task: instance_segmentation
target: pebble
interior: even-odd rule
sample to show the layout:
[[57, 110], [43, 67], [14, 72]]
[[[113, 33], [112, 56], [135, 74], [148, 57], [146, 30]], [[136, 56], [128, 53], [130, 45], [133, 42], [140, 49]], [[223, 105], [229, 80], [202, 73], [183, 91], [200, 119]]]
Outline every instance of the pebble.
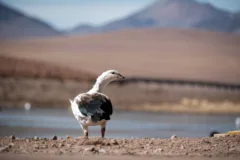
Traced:
[[67, 144], [66, 147], [69, 148], [73, 145], [70, 144]]
[[185, 146], [181, 145], [181, 149], [184, 149], [184, 147]]
[[11, 140], [15, 140], [16, 138], [16, 137], [12, 135], [9, 137]]
[[108, 142], [104, 144], [107, 146], [109, 146], [112, 145]]
[[177, 138], [177, 136], [176, 135], [172, 135], [170, 139], [172, 140]]
[[43, 145], [39, 148], [41, 149], [45, 149], [48, 148], [48, 145]]
[[62, 143], [59, 143], [58, 147], [60, 148], [64, 146]]
[[112, 143], [110, 144], [117, 145], [119, 144], [116, 139], [112, 139], [111, 142]]
[[154, 152], [157, 153], [162, 152], [164, 150], [161, 148], [156, 149]]
[[31, 141], [28, 139], [26, 139], [26, 142], [29, 143]]
[[95, 151], [95, 147], [93, 146], [91, 147], [86, 148], [83, 150], [87, 152], [91, 152]]
[[106, 153], [106, 150], [102, 149], [101, 150], [100, 148], [99, 153]]
[[4, 152], [8, 150], [9, 146], [4, 146], [6, 147], [1, 147], [0, 149], [0, 153]]
[[50, 147], [54, 147], [53, 148], [58, 146], [54, 143], [50, 145], [52, 146]]
[[63, 151], [56, 151], [57, 156], [58, 155], [62, 155], [63, 153]]
[[57, 135], [53, 136], [52, 140], [57, 140], [57, 136], [55, 136]]
[[37, 149], [39, 149], [39, 145], [35, 144], [34, 143], [34, 148]]
[[14, 143], [9, 143], [9, 145], [8, 145], [10, 148], [14, 146]]
[[67, 135], [66, 138], [66, 139], [70, 139], [71, 137]]

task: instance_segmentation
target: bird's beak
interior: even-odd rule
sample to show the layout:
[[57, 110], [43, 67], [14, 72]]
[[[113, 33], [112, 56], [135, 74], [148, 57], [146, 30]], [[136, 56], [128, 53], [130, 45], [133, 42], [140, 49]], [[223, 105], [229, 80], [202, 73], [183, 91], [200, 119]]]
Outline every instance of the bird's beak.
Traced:
[[118, 77], [121, 79], [125, 79], [125, 77], [120, 74], [118, 74]]

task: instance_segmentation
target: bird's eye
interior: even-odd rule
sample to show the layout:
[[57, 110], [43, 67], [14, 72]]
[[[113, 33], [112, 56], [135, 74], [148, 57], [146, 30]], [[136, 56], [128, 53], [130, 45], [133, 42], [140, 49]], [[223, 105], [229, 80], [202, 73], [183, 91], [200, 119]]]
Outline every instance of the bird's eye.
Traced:
[[116, 74], [116, 72], [112, 72], [112, 74]]

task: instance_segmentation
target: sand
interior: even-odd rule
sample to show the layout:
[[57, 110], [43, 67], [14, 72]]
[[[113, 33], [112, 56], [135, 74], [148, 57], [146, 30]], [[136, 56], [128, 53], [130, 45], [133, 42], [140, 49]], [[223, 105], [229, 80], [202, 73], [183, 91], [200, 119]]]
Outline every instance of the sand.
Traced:
[[236, 158], [240, 156], [240, 135], [231, 135], [224, 137], [195, 138], [180, 138], [172, 136], [170, 139], [150, 138], [139, 138], [107, 139], [103, 139], [96, 137], [90, 137], [89, 139], [68, 137], [63, 139], [57, 139], [57, 136], [50, 139], [28, 138], [20, 139], [13, 137], [0, 138], [0, 150], [1, 152], [0, 157], [13, 159], [17, 157], [20, 158], [30, 157], [36, 159], [40, 158], [38, 155], [45, 157], [59, 158], [70, 157], [74, 159], [78, 157], [89, 159], [93, 156], [102, 159], [107, 156], [108, 158], [113, 157], [117, 159], [121, 157], [125, 157], [135, 159], [141, 156], [152, 159], [163, 158], [169, 159], [170, 158], [189, 158], [199, 159], [212, 157], [214, 159]]

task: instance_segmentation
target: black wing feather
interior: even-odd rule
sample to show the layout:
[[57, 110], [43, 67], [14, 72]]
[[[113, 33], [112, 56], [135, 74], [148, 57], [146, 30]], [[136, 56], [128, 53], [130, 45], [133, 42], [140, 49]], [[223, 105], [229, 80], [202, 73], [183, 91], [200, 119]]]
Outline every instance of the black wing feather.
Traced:
[[79, 109], [82, 114], [86, 116], [91, 116], [91, 120], [94, 122], [100, 121], [104, 119], [106, 120], [110, 120], [110, 116], [112, 113], [113, 112], [112, 105], [111, 101], [107, 98], [102, 98], [104, 99], [94, 99], [89, 102], [86, 106], [79, 104]]

